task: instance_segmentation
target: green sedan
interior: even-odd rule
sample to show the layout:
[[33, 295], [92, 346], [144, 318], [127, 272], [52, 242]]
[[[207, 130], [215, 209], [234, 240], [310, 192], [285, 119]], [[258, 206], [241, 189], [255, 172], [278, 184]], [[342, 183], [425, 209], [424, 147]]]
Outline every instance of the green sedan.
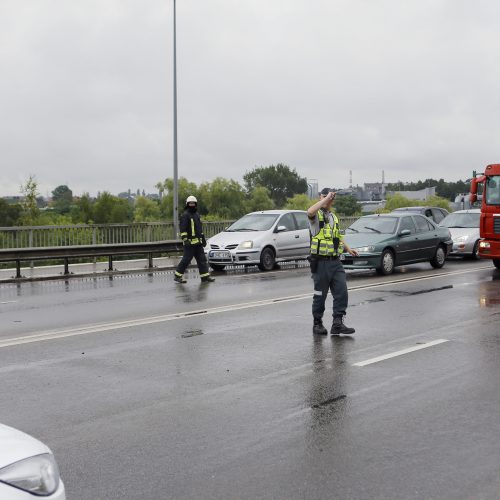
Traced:
[[344, 239], [348, 245], [359, 253], [359, 257], [353, 257], [347, 253], [343, 255], [343, 264], [346, 269], [366, 269], [375, 268], [378, 273], [384, 275], [390, 275], [396, 266], [427, 261], [435, 268], [443, 267], [446, 257], [451, 250], [453, 244], [449, 230], [444, 227], [439, 227], [426, 217], [418, 214], [390, 213], [386, 214], [363, 216], [346, 229]]

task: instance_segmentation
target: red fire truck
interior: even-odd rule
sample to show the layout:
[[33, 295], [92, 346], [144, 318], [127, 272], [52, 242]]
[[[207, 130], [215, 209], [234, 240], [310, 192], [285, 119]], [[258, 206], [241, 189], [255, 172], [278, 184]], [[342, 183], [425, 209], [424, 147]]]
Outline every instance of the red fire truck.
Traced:
[[479, 244], [479, 257], [486, 259], [492, 259], [496, 268], [500, 269], [500, 164], [492, 164], [487, 166], [484, 173], [478, 174], [474, 172], [471, 182], [470, 197], [471, 204], [476, 203], [478, 196], [478, 185], [482, 184], [482, 196], [480, 226], [480, 235], [482, 239]]

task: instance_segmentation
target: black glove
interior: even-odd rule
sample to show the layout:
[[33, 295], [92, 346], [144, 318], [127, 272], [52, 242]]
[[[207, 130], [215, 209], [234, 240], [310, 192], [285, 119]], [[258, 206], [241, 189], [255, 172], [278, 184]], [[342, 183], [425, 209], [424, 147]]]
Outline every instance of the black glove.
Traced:
[[204, 248], [206, 246], [207, 242], [205, 237], [204, 234], [201, 238], [201, 242]]

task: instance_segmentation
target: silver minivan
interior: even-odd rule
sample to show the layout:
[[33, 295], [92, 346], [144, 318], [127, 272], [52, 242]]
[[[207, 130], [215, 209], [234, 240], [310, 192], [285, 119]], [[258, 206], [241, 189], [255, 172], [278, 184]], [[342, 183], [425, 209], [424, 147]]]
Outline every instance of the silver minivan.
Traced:
[[272, 270], [275, 266], [276, 262], [301, 259], [306, 259], [309, 253], [310, 245], [309, 223], [306, 211], [298, 210], [266, 210], [268, 211], [253, 212], [244, 216], [220, 233], [210, 238], [207, 242], [205, 250], [209, 264], [215, 270], [222, 270], [228, 265], [257, 265], [261, 270], [266, 271]]
[[480, 219], [481, 209], [458, 210], [450, 214], [441, 221], [439, 225], [449, 229], [453, 240], [453, 247], [450, 256], [463, 256], [475, 259], [479, 259], [478, 250], [480, 235]]

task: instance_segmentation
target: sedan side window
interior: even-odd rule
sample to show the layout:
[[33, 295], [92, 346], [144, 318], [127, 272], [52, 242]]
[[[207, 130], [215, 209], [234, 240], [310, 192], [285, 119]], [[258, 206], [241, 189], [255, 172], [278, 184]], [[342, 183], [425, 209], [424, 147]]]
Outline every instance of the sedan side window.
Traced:
[[402, 230], [408, 229], [413, 234], [415, 234], [416, 230], [415, 225], [411, 216], [404, 216], [406, 217], [402, 217], [400, 224], [399, 232], [404, 231]]
[[433, 215], [432, 219], [437, 223], [435, 224], [439, 224], [444, 217], [444, 215], [442, 211], [437, 209], [433, 209]]
[[414, 216], [414, 221], [416, 226], [417, 232], [426, 232], [432, 229], [432, 226], [424, 217], [416, 215], [418, 216]]
[[295, 221], [291, 213], [286, 213], [288, 214], [284, 214], [278, 222], [278, 227], [281, 226], [285, 226], [287, 231], [292, 231], [296, 229], [295, 225]]

